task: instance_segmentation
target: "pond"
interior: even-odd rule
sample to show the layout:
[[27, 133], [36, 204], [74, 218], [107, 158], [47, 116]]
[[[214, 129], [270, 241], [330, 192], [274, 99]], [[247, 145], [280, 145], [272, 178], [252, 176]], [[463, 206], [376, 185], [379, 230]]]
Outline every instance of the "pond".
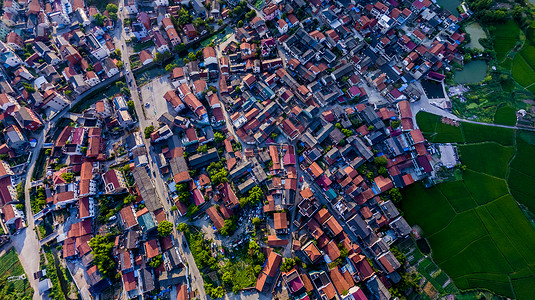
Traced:
[[[463, 1], [459, 0], [437, 0], [436, 3], [441, 7], [451, 12], [454, 16], [458, 17], [459, 15], [457, 8], [461, 3]], [[535, 1], [535, 0], [531, 0], [534, 1]]]
[[465, 27], [466, 32], [470, 35], [471, 40], [467, 45], [468, 48], [476, 49], [480, 50], [484, 50], [484, 47], [479, 43], [479, 39], [488, 37], [483, 29], [479, 24], [474, 22]]
[[480, 82], [485, 78], [487, 71], [487, 63], [481, 60], [477, 60], [469, 63], [465, 65], [463, 69], [459, 71], [455, 71], [454, 75], [454, 79], [455, 83], [460, 84], [465, 84], [476, 83]]

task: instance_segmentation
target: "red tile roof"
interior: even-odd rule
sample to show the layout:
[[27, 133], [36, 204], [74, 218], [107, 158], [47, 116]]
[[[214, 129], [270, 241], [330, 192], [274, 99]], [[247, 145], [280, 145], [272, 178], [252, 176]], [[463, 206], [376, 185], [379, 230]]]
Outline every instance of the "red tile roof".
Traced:
[[148, 259], [152, 258], [160, 254], [160, 250], [158, 245], [158, 241], [155, 239], [153, 239], [146, 242], [145, 243], [145, 247], [146, 255]]

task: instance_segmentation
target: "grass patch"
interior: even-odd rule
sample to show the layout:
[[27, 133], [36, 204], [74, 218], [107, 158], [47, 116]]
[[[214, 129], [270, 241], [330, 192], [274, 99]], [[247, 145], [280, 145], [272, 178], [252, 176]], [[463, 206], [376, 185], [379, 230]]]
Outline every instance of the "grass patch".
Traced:
[[147, 48], [152, 47], [155, 45], [153, 40], [149, 40], [141, 43], [137, 43], [133, 45], [133, 48], [134, 52], [138, 53]]
[[515, 109], [509, 106], [503, 106], [499, 108], [498, 108], [494, 116], [494, 123], [497, 124], [512, 126], [516, 125], [517, 118], [516, 117], [516, 113]]
[[111, 97], [120, 92], [120, 88], [115, 85], [116, 82], [124, 79], [124, 77], [121, 77], [114, 81], [111, 81], [106, 85], [92, 92], [76, 103], [70, 110], [70, 112], [77, 113], [82, 113], [86, 109], [99, 100], [106, 98]]
[[468, 170], [464, 172], [464, 179], [466, 186], [474, 200], [480, 205], [485, 204], [504, 195], [508, 194], [508, 189], [505, 180], [490, 176], [486, 174], [482, 173], [478, 173], [474, 171]]
[[510, 167], [519, 171], [526, 174], [534, 174], [535, 162], [535, 152], [533, 151], [534, 147], [530, 142], [530, 137], [535, 137], [535, 134], [519, 134], [516, 140], [517, 144], [516, 147], [517, 151], [516, 151], [514, 159], [511, 163]]
[[535, 291], [535, 276], [531, 276], [529, 277], [516, 279], [512, 280], [512, 283], [517, 299], [532, 299], [533, 295], [533, 291]]
[[505, 146], [509, 146], [513, 144], [513, 130], [508, 128], [492, 127], [484, 125], [463, 122], [457, 126], [449, 125], [442, 122], [440, 116], [431, 114], [426, 112], [419, 112], [416, 116], [417, 123], [424, 135], [429, 141], [437, 143], [449, 142], [452, 143], [473, 143], [494, 141]]

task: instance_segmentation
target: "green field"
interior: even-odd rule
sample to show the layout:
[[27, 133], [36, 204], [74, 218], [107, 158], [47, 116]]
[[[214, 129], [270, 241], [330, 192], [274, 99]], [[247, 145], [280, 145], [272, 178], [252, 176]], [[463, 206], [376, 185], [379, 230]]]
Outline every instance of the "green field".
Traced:
[[[481, 289], [491, 291], [499, 295], [519, 299], [533, 299], [535, 288], [535, 229], [520, 208], [517, 202], [524, 204], [535, 213], [535, 160], [535, 133], [467, 123], [461, 123], [457, 135], [451, 142], [458, 142], [460, 158], [466, 169], [461, 180], [439, 184], [427, 190], [419, 183], [404, 189], [401, 207], [409, 224], [419, 224], [431, 247], [433, 259], [461, 290]], [[417, 118], [418, 125], [428, 138], [443, 138], [452, 132], [451, 128], [443, 129], [448, 125], [437, 126], [441, 118], [431, 115], [418, 113]]]
[[503, 146], [499, 144], [491, 142], [486, 143], [461, 145], [459, 148], [461, 158], [466, 166], [470, 169], [488, 174], [496, 177], [505, 178], [507, 170], [507, 165], [510, 159], [512, 158], [514, 151], [513, 147], [507, 146]]
[[503, 106], [498, 109], [497, 110], [494, 116], [494, 123], [497, 124], [507, 125], [512, 126], [516, 125], [517, 118], [516, 117], [516, 113], [515, 109], [509, 106]]
[[463, 122], [457, 126], [445, 124], [441, 122], [441, 118], [442, 117], [425, 112], [419, 112], [416, 116], [417, 123], [423, 134], [430, 142], [441, 143], [445, 142], [460, 143], [495, 142], [505, 146], [509, 146], [513, 144], [513, 130], [511, 129], [498, 127], [491, 127], [484, 125]]
[[496, 24], [492, 34], [495, 38], [494, 45], [498, 61], [502, 61], [513, 47], [518, 41], [518, 37], [520, 32], [520, 28], [518, 26], [513, 20], [509, 20], [509, 21], [502, 24]]
[[442, 123], [439, 116], [424, 112], [419, 112], [416, 116], [417, 123], [422, 132], [427, 139], [432, 142], [454, 142], [463, 143], [464, 139], [462, 130], [460, 126], [458, 127]]
[[532, 67], [527, 61], [521, 53], [514, 56], [513, 65], [511, 70], [513, 78], [521, 85], [525, 87], [529, 86], [535, 82], [535, 72]]
[[2, 287], [0, 290], [0, 295], [3, 295], [1, 299], [32, 299], [33, 291], [27, 279], [17, 280], [8, 280], [9, 277], [14, 276], [24, 275], [25, 273], [23, 268], [13, 247], [4, 254], [4, 255], [0, 257], [0, 284]]

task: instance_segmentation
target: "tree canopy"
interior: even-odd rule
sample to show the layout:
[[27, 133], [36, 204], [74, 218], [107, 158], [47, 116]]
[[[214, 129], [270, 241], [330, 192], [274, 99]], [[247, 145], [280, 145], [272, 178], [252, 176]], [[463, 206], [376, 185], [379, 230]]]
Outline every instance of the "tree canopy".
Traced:
[[163, 221], [159, 223], [157, 228], [158, 232], [159, 235], [163, 237], [167, 236], [171, 233], [173, 228], [173, 224], [170, 222], [166, 220], [163, 220]]
[[111, 234], [104, 235], [97, 235], [90, 240], [89, 244], [93, 251], [94, 262], [98, 269], [105, 277], [109, 277], [115, 274], [116, 264], [112, 258], [113, 256], [111, 252], [114, 246], [114, 244]]

